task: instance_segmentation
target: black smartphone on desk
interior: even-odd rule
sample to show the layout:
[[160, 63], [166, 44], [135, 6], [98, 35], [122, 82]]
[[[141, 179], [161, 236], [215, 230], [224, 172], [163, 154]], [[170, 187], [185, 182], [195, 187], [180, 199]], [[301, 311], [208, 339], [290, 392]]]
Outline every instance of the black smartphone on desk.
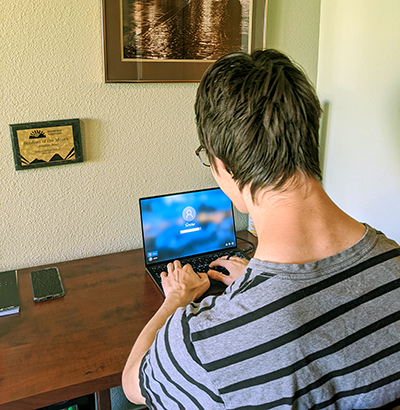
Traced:
[[65, 291], [62, 283], [60, 274], [58, 268], [54, 267], [48, 268], [30, 272], [32, 290], [33, 298], [35, 302], [39, 302], [61, 297], [65, 296]]

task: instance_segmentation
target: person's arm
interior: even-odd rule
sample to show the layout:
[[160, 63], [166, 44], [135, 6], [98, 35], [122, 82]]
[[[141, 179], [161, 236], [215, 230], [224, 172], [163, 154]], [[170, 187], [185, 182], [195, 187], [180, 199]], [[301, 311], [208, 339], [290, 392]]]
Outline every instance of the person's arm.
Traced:
[[153, 317], [144, 328], [137, 339], [132, 349], [122, 374], [122, 384], [125, 395], [131, 402], [139, 404], [145, 404], [145, 400], [141, 394], [139, 382], [139, 370], [142, 359], [149, 349], [154, 341], [157, 332], [166, 322], [169, 317], [175, 312], [177, 308], [186, 306], [189, 303], [199, 298], [209, 287], [209, 281], [208, 276], [204, 273], [196, 274], [193, 270], [190, 265], [186, 265], [182, 268], [179, 261], [175, 261], [173, 265], [171, 262], [168, 266], [168, 272], [163, 272], [161, 276], [163, 288], [166, 297], [163, 304]]

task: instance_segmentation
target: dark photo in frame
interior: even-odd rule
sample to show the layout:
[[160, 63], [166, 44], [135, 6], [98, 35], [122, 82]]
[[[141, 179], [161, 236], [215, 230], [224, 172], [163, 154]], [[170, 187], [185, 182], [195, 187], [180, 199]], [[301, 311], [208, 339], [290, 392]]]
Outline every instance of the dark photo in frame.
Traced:
[[17, 124], [11, 124], [10, 127], [13, 149], [14, 159], [16, 170], [21, 170], [51, 166], [68, 164], [82, 162], [83, 160], [80, 127], [80, 123], [79, 119], [68, 119], [63, 120]]
[[257, 48], [264, 48], [267, 0], [103, 0], [103, 35], [106, 82], [198, 82], [210, 64], [225, 54], [237, 51], [250, 52]]

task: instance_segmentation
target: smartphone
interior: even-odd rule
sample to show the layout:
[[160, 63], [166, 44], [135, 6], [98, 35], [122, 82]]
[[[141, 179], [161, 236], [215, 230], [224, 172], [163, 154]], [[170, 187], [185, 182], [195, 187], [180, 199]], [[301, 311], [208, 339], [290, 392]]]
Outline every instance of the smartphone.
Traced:
[[56, 298], [63, 297], [65, 293], [64, 289], [59, 271], [57, 267], [48, 268], [30, 272], [31, 283], [33, 298], [35, 302], [39, 302], [49, 300]]

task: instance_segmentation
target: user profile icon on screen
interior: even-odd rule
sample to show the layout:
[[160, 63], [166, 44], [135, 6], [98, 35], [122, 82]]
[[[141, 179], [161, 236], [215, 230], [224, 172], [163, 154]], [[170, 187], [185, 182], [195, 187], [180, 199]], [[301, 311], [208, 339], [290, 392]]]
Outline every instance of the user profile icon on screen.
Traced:
[[190, 222], [194, 220], [196, 216], [196, 212], [194, 208], [190, 206], [186, 207], [185, 207], [182, 213], [183, 218], [188, 222]]

